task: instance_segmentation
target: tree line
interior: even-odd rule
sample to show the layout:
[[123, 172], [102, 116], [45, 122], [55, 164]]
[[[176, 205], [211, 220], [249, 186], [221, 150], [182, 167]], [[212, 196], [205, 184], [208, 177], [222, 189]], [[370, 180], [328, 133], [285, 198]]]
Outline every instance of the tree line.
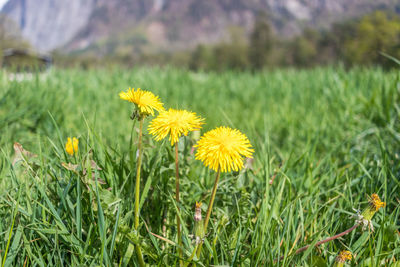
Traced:
[[[289, 39], [280, 37], [273, 31], [267, 15], [262, 14], [257, 17], [252, 31], [248, 35], [241, 27], [231, 27], [229, 31], [230, 39], [213, 45], [207, 44], [201, 44], [191, 50], [170, 52], [155, 52], [149, 53], [141, 52], [124, 54], [110, 53], [101, 56], [97, 53], [85, 52], [76, 52], [72, 54], [53, 53], [55, 64], [61, 67], [74, 67], [91, 68], [101, 66], [122, 66], [129, 67], [147, 65], [171, 65], [198, 70], [213, 70], [220, 71], [228, 69], [237, 70], [259, 70], [264, 68], [287, 67], [296, 67], [300, 68], [336, 64], [340, 63], [346, 66], [361, 65], [378, 65], [388, 68], [395, 66], [395, 62], [387, 57], [400, 58], [400, 16], [393, 12], [377, 11], [358, 18], [334, 24], [328, 29], [320, 30], [305, 28], [302, 33]], [[11, 35], [5, 32], [11, 28], [4, 17], [0, 17], [0, 48], [3, 49], [10, 46], [29, 47], [29, 44], [22, 40], [16, 29]], [[140, 50], [136, 46], [135, 51]]]
[[335, 24], [328, 30], [318, 30], [307, 28], [301, 34], [290, 39], [281, 39], [274, 33], [266, 16], [259, 16], [256, 21], [252, 32], [247, 40], [239, 40], [234, 34], [230, 42], [221, 43], [214, 46], [199, 45], [192, 53], [188, 65], [191, 69], [214, 69], [218, 70], [225, 69], [257, 69], [288, 66], [303, 67], [341, 63], [347, 66], [360, 65], [380, 65], [384, 67], [392, 67], [395, 63], [384, 55], [389, 55], [395, 58], [400, 58], [400, 18], [397, 14], [380, 11], [376, 11], [360, 18]]

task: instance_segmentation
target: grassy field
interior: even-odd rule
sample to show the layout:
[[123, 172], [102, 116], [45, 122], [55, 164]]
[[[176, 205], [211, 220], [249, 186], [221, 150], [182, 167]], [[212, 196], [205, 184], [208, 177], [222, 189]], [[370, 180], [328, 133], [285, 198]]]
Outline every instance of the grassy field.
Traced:
[[[400, 76], [398, 71], [385, 72], [379, 68], [346, 70], [339, 67], [304, 70], [281, 70], [259, 73], [196, 73], [174, 69], [140, 68], [129, 71], [123, 70], [57, 70], [19, 82], [10, 80], [6, 73], [0, 73], [0, 260], [1, 266], [134, 266], [138, 263], [134, 249], [136, 245], [142, 248], [144, 259], [150, 266], [172, 266], [178, 264], [175, 218], [177, 207], [174, 197], [175, 175], [173, 150], [168, 142], [155, 142], [145, 130], [144, 142], [145, 146], [142, 174], [140, 228], [138, 232], [133, 230], [133, 216], [137, 129], [130, 117], [134, 105], [119, 99], [118, 93], [131, 87], [149, 90], [160, 96], [166, 107], [189, 109], [207, 119], [202, 132], [221, 125], [237, 128], [247, 135], [255, 150], [253, 162], [244, 171], [222, 174], [201, 258], [195, 260], [198, 266], [332, 266], [339, 251], [349, 250], [354, 254], [350, 265], [371, 266], [400, 266], [400, 160]], [[195, 201], [203, 201], [203, 217], [210, 197], [215, 174], [194, 158], [192, 150], [196, 137], [191, 135], [179, 142], [181, 186], [180, 216], [183, 222], [183, 241], [184, 259], [188, 259], [193, 251], [193, 221]], [[362, 209], [368, 205], [368, 197], [375, 192], [387, 203], [373, 218], [374, 232], [358, 228], [341, 238], [298, 254], [294, 253], [297, 249], [342, 232], [354, 225], [353, 209]], [[63, 150], [67, 137], [79, 137], [79, 154], [72, 157]], [[16, 141], [36, 156], [25, 152], [23, 157], [14, 152], [13, 145]]]

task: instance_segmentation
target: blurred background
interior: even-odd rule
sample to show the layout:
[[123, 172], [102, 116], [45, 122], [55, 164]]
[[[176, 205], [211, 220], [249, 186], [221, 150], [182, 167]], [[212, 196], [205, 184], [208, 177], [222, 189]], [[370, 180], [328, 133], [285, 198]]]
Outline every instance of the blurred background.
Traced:
[[400, 58], [400, 0], [175, 0], [0, 0], [1, 11], [0, 20], [0, 50], [2, 54], [2, 66], [21, 64], [29, 65], [33, 61], [46, 67], [52, 64], [61, 67], [102, 68], [116, 65], [126, 67], [149, 65], [171, 65], [194, 70], [251, 70], [292, 66], [301, 68], [323, 65], [342, 64], [346, 66], [361, 65], [379, 65], [390, 69], [395, 63], [386, 56]]

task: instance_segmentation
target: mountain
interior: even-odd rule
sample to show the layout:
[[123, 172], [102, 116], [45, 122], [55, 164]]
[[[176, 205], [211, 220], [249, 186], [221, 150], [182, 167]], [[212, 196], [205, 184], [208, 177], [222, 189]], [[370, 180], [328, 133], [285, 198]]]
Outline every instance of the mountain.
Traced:
[[9, 0], [2, 9], [2, 13], [6, 14], [18, 24], [24, 37], [29, 40], [32, 45], [42, 51], [48, 51], [63, 45], [71, 41], [82, 28], [86, 26], [92, 13], [95, 8], [95, 0]]
[[282, 36], [291, 36], [300, 32], [305, 26], [318, 27], [327, 27], [333, 23], [341, 20], [359, 16], [377, 9], [400, 10], [400, 4], [398, 0], [9, 0], [1, 12], [13, 19], [20, 27], [23, 35], [30, 41], [33, 46], [43, 51], [49, 51], [58, 48], [68, 51], [85, 49], [94, 46], [101, 47], [106, 52], [112, 52], [118, 50], [131, 49], [132, 45], [148, 49], [170, 50], [191, 47], [200, 43], [213, 43], [229, 38], [229, 29], [236, 27], [242, 29], [245, 34], [250, 32], [258, 14], [264, 14], [268, 17], [276, 33]]

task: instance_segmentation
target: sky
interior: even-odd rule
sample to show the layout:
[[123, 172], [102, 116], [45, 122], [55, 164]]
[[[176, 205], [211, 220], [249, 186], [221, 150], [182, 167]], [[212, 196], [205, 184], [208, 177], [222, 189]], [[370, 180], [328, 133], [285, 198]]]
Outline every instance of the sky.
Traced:
[[0, 0], [0, 9], [1, 9], [8, 0]]

